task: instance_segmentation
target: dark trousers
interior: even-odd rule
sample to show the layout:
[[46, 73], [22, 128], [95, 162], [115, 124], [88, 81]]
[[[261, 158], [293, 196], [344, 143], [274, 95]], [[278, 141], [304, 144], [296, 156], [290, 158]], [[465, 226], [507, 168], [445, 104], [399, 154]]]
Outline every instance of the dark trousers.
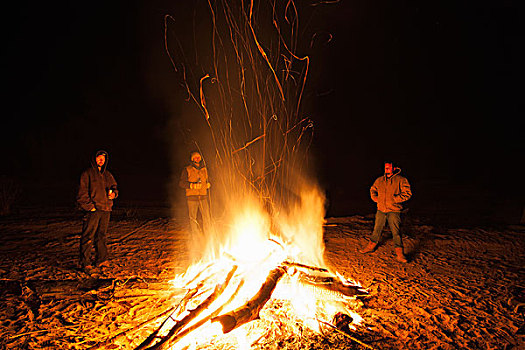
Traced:
[[107, 241], [107, 230], [110, 218], [110, 211], [105, 211], [98, 210], [86, 213], [83, 220], [83, 225], [80, 244], [80, 262], [81, 266], [92, 265], [91, 253], [92, 255], [93, 245], [95, 249], [95, 256], [94, 263], [98, 264], [106, 260], [108, 256]]
[[[189, 216], [190, 226], [192, 234], [196, 236], [202, 234], [209, 234], [210, 224], [211, 220], [210, 209], [207, 199], [202, 199], [198, 200], [187, 200]], [[200, 211], [202, 217], [203, 227], [200, 227], [197, 217], [198, 211]]]
[[401, 235], [400, 230], [401, 219], [400, 212], [390, 212], [386, 213], [378, 210], [375, 217], [375, 221], [374, 230], [370, 239], [373, 243], [379, 243], [381, 238], [382, 234], [386, 221], [388, 221], [389, 226], [391, 230], [395, 247], [402, 248], [403, 244]]

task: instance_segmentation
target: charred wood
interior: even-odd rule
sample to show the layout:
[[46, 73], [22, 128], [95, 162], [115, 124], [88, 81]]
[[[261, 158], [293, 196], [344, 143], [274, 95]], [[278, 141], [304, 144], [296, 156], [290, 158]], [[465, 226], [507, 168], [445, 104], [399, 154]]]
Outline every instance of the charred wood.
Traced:
[[337, 292], [349, 297], [359, 295], [366, 295], [367, 293], [357, 285], [349, 285], [345, 284], [339, 279], [332, 276], [320, 276], [310, 275], [300, 271], [299, 281], [302, 283], [307, 284], [330, 291]]
[[329, 272], [328, 269], [319, 267], [302, 264], [300, 263], [286, 261], [281, 264], [284, 266], [294, 267], [301, 268], [315, 271], [324, 272]]
[[195, 324], [187, 328], [180, 332], [174, 337], [170, 340], [168, 346], [172, 345], [185, 336], [191, 332], [197, 329], [213, 318], [220, 314], [224, 307], [231, 303], [237, 295], [240, 290], [244, 284], [244, 280], [241, 280], [236, 290], [230, 297], [226, 302], [209, 315], [201, 320]]
[[221, 322], [223, 333], [227, 333], [240, 326], [248, 322], [259, 318], [259, 313], [271, 296], [278, 282], [285, 272], [285, 267], [279, 266], [271, 271], [256, 295], [243, 306], [231, 312], [216, 317], [212, 319], [212, 322]]
[[[234, 266], [227, 276], [225, 280], [222, 284], [216, 286], [215, 290], [200, 304], [194, 309], [189, 311], [188, 314], [179, 321], [171, 328], [167, 334], [161, 338], [159, 342], [146, 349], [154, 350], [152, 349], [165, 349], [169, 346], [167, 342], [189, 323], [210, 306], [224, 291], [229, 283], [235, 272], [238, 266]], [[141, 349], [143, 347], [138, 347]]]
[[189, 301], [198, 294], [204, 282], [201, 282], [194, 288], [188, 291], [175, 308], [174, 307], [168, 318], [165, 319], [157, 329], [148, 336], [135, 350], [140, 350], [145, 348], [153, 343], [157, 337], [159, 332], [163, 328], [167, 321], [171, 319], [175, 320], [174, 314], [178, 310], [182, 310], [186, 309], [186, 307]]

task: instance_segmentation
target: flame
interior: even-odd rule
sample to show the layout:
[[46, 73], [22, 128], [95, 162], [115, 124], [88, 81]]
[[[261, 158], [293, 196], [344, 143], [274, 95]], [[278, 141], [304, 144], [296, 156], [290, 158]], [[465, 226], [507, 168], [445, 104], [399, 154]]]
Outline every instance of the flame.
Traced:
[[304, 189], [300, 195], [300, 200], [280, 222], [282, 232], [287, 241], [291, 242], [291, 254], [298, 260], [310, 264], [320, 266], [325, 266], [323, 257], [324, 249], [323, 233], [324, 213], [324, 208], [325, 198], [317, 187], [311, 186]]
[[[212, 204], [221, 208], [211, 232], [207, 232], [207, 240], [190, 251], [204, 253], [183, 275], [176, 276], [173, 284], [187, 293], [179, 296], [180, 306], [164, 328], [168, 330], [206, 302], [206, 309], [185, 326], [188, 335], [173, 344], [173, 349], [228, 343], [241, 350], [284, 332], [301, 334], [303, 326], [318, 333], [325, 323], [331, 324], [335, 314], [342, 313], [351, 316], [354, 324], [359, 322], [359, 315], [353, 315], [348, 297], [339, 292], [325, 289], [315, 281], [305, 280], [305, 276], [321, 280], [335, 278], [341, 288], [353, 283], [341, 276], [330, 272], [324, 260], [323, 224], [325, 199], [321, 190], [306, 179], [308, 149], [313, 139], [314, 123], [302, 113], [301, 105], [310, 65], [309, 56], [296, 54], [299, 37], [299, 13], [293, 1], [257, 3], [254, 11], [254, 2], [208, 1], [211, 30], [198, 36], [189, 35], [202, 45], [195, 45], [197, 60], [190, 62], [179, 40], [169, 40], [168, 32], [179, 33], [179, 30], [168, 31], [167, 25], [178, 25], [183, 23], [167, 15], [165, 25], [165, 42], [166, 50], [188, 96], [197, 109], [186, 111], [193, 141], [207, 155], [206, 163], [213, 171]], [[270, 272], [286, 267], [286, 273], [281, 276], [258, 318], [224, 334], [218, 322], [212, 322], [214, 315], [227, 313], [244, 305], [260, 291]], [[213, 301], [208, 298], [222, 285], [224, 289]], [[195, 111], [205, 118], [196, 118]], [[234, 270], [230, 280], [224, 280]]]
[[[341, 275], [329, 273], [325, 266], [323, 258], [324, 246], [323, 240], [324, 198], [318, 188], [310, 187], [303, 191], [297, 204], [286, 213], [273, 218], [255, 201], [246, 201], [244, 205], [238, 206], [228, 225], [227, 235], [224, 240], [218, 256], [211, 255], [190, 266], [185, 273], [177, 276], [172, 282], [175, 287], [181, 288], [187, 292], [198, 289], [200, 294], [190, 299], [179, 312], [164, 328], [169, 329], [199, 306], [216, 287], [222, 284], [229, 271], [235, 270], [232, 280], [214, 302], [208, 306], [202, 314], [185, 327], [190, 328], [205, 320], [203, 324], [185, 335], [174, 344], [170, 349], [194, 348], [204, 344], [229, 343], [240, 349], [248, 349], [267, 335], [269, 330], [277, 324], [275, 313], [277, 304], [285, 316], [278, 319], [278, 324], [286, 324], [290, 331], [300, 333], [296, 324], [302, 324], [314, 332], [320, 332], [323, 323], [331, 323], [335, 313], [342, 312], [352, 317], [352, 326], [358, 325], [362, 319], [345, 304], [349, 298], [336, 292], [321, 290], [317, 287], [303, 283], [300, 278], [300, 267], [309, 265], [319, 267], [320, 274], [330, 274], [337, 277], [343, 284], [351, 283]], [[273, 292], [270, 300], [260, 313], [260, 319], [249, 322], [235, 329], [230, 333], [224, 335], [219, 322], [211, 322], [213, 312], [219, 308], [223, 314], [241, 307], [256, 294], [272, 269], [286, 264], [286, 262], [294, 262], [298, 265], [288, 264], [286, 273]], [[278, 232], [273, 232], [275, 226]]]

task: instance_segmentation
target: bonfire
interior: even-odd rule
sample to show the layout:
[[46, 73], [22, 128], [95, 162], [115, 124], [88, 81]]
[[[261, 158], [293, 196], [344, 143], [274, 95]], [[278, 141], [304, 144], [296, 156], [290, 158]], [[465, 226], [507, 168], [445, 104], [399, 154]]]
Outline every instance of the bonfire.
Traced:
[[[323, 238], [324, 196], [308, 175], [308, 150], [313, 134], [313, 122], [302, 112], [301, 103], [306, 87], [310, 58], [295, 52], [315, 43], [317, 36], [313, 32], [311, 40], [299, 41], [299, 9], [293, 1], [275, 2], [213, 1], [195, 9], [200, 27], [185, 27], [182, 19], [166, 15], [166, 50], [191, 106], [185, 111], [193, 128], [186, 136], [203, 153], [214, 178], [212, 204], [221, 209], [222, 222], [197, 240], [195, 245], [205, 254], [183, 274], [174, 279], [173, 285], [181, 290], [175, 309], [136, 349], [162, 349], [235, 343], [237, 347], [244, 348], [276, 338], [272, 335], [279, 333], [284, 337], [301, 333], [304, 328], [319, 333], [331, 328], [343, 332], [359, 322], [360, 317], [352, 312], [356, 295], [364, 293], [357, 283], [329, 270], [325, 265]], [[184, 37], [195, 37], [196, 42], [188, 42]]]
[[[257, 344], [261, 345], [280, 337], [300, 336], [304, 328], [316, 332], [339, 331], [351, 337], [347, 332], [360, 323], [361, 317], [353, 312], [357, 296], [367, 293], [354, 281], [350, 281], [320, 265], [310, 265], [310, 261], [316, 261], [320, 256], [308, 257], [292, 242], [286, 242], [283, 238], [264, 231], [265, 226], [248, 215], [244, 224], [238, 223], [244, 234], [234, 238], [227, 249], [223, 248], [216, 258], [194, 264], [184, 273], [173, 280], [174, 287], [180, 290], [175, 309], [136, 349], [180, 349], [199, 346], [221, 348], [233, 345], [237, 348], [249, 348]], [[255, 223], [253, 227], [247, 227], [249, 222]]]

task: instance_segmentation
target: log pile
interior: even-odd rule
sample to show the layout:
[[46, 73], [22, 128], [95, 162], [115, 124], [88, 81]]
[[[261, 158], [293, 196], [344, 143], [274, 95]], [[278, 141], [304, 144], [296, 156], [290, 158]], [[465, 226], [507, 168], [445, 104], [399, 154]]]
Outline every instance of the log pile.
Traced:
[[[138, 345], [135, 350], [146, 350], [169, 349], [187, 335], [205, 325], [217, 324], [221, 326], [224, 335], [252, 321], [260, 319], [262, 310], [271, 298], [280, 281], [285, 277], [289, 279], [293, 275], [295, 280], [306, 287], [328, 291], [335, 295], [341, 300], [366, 293], [357, 286], [344, 283], [338, 278], [330, 273], [327, 269], [290, 262], [284, 262], [269, 271], [265, 280], [255, 294], [240, 306], [235, 307], [233, 301], [238, 297], [247, 277], [238, 272], [238, 268], [235, 264], [229, 271], [223, 281], [217, 283], [214, 287], [210, 287], [210, 281], [217, 279], [217, 272], [205, 272], [212, 267], [209, 265], [202, 270], [186, 284], [188, 288], [187, 292], [173, 312]], [[332, 320], [325, 321], [319, 320], [319, 324], [326, 323], [331, 324]], [[333, 327], [341, 326], [338, 324]]]

